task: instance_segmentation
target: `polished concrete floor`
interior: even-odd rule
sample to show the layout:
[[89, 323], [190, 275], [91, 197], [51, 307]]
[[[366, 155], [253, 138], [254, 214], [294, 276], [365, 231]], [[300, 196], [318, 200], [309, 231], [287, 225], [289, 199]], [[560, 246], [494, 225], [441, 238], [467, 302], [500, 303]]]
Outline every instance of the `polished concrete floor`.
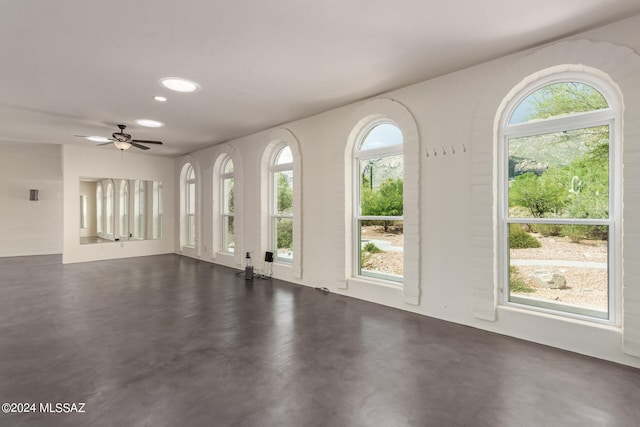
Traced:
[[[640, 426], [640, 370], [598, 360], [276, 280], [246, 282], [236, 271], [175, 255], [164, 255], [62, 266], [58, 256], [0, 258], [0, 402], [37, 403], [37, 412], [0, 414], [0, 426], [463, 426]], [[49, 403], [55, 412], [57, 403], [84, 403], [84, 413], [41, 413], [39, 403]]]

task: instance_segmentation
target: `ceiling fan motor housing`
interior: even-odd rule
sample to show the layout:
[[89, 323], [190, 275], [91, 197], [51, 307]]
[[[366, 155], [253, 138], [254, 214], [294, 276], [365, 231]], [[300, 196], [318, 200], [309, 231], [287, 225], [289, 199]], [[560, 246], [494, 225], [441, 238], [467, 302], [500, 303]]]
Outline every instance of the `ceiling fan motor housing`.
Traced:
[[112, 134], [112, 137], [120, 142], [130, 142], [132, 137], [131, 136], [130, 134], [126, 134], [122, 132], [117, 132]]

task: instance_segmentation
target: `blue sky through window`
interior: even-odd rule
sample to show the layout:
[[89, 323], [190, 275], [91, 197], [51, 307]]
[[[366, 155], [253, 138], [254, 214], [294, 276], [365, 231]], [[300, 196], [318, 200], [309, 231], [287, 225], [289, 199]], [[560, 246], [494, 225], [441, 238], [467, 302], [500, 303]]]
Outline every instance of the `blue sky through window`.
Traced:
[[373, 128], [366, 136], [361, 146], [361, 150], [367, 150], [383, 148], [403, 144], [403, 137], [402, 133], [398, 127], [389, 123], [383, 123]]

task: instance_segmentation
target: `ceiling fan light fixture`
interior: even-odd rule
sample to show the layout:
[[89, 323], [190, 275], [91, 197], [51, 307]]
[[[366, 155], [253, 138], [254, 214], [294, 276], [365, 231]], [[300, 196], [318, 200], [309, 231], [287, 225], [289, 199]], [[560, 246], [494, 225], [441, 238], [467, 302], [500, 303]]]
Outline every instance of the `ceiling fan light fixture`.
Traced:
[[175, 77], [167, 77], [161, 79], [160, 82], [166, 88], [174, 91], [181, 92], [185, 93], [194, 92], [200, 89], [200, 86], [196, 83], [192, 81], [186, 79]]
[[146, 127], [156, 128], [164, 126], [164, 123], [158, 121], [147, 119], [139, 119], [135, 121], [138, 125]]
[[122, 151], [129, 149], [131, 147], [131, 143], [127, 142], [117, 141], [113, 141], [114, 145], [119, 149]]

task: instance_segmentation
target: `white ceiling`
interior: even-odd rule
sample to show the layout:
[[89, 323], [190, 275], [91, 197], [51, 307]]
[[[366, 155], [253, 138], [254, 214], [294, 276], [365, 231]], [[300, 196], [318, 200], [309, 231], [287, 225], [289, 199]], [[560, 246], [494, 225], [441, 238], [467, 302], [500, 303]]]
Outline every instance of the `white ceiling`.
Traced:
[[[361, 0], [178, 0], [1, 0], [0, 11], [0, 142], [38, 142], [62, 144], [94, 144], [73, 134], [110, 136], [119, 122], [129, 125], [127, 131], [137, 139], [163, 140], [164, 147], [152, 146], [149, 154], [177, 156], [414, 83], [640, 13], [640, 0]], [[176, 75], [197, 81], [203, 89], [193, 94], [172, 93], [159, 85], [159, 78]], [[144, 129], [133, 122], [141, 117], [165, 122], [165, 128]], [[166, 95], [168, 102], [160, 104], [151, 98], [155, 95]]]

